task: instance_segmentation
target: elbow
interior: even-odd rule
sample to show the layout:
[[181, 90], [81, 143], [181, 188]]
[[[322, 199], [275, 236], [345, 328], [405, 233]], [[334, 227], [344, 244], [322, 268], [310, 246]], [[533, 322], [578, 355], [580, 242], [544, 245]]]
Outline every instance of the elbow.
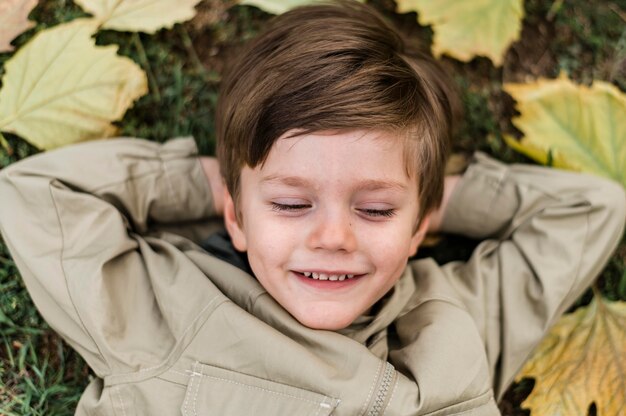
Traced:
[[616, 214], [622, 218], [622, 226], [626, 220], [626, 189], [621, 185], [617, 183], [614, 183], [615, 199], [614, 203], [613, 208]]
[[626, 191], [620, 183], [610, 180], [604, 180], [604, 185], [601, 187], [602, 201], [605, 208], [614, 218], [621, 219], [621, 223], [623, 224], [626, 217]]
[[612, 180], [604, 179], [599, 179], [597, 188], [593, 194], [592, 205], [599, 211], [601, 219], [600, 223], [602, 228], [606, 234], [614, 239], [616, 244], [623, 237], [626, 220], [626, 191], [622, 185]]
[[[586, 183], [590, 186], [585, 186], [584, 197], [587, 206], [585, 210], [586, 216], [586, 238], [580, 241], [578, 256], [578, 268], [577, 277], [579, 290], [575, 291], [579, 294], [583, 287], [589, 286], [606, 265], [623, 237], [626, 218], [626, 193], [622, 185], [614, 181], [598, 177], [590, 178], [591, 182]], [[576, 245], [575, 240], [564, 241], [566, 245]]]

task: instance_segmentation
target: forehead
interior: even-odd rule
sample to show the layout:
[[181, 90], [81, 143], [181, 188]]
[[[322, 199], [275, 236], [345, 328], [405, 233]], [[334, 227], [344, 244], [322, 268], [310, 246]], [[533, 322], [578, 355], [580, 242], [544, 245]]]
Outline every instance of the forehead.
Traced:
[[408, 147], [406, 139], [399, 134], [383, 131], [369, 130], [325, 131], [296, 135], [298, 130], [290, 130], [277, 139], [273, 144], [265, 162], [274, 163], [278, 158], [283, 162], [295, 160], [307, 155], [323, 155], [327, 158], [336, 158], [346, 161], [363, 158], [367, 161], [387, 160], [403, 156]]
[[315, 182], [319, 186], [332, 181], [351, 182], [358, 181], [359, 188], [370, 189], [386, 187], [404, 189], [415, 180], [406, 167], [406, 140], [401, 136], [379, 131], [354, 130], [345, 132], [319, 132], [290, 137], [294, 132], [289, 132], [279, 138], [273, 145], [264, 163], [254, 169], [258, 174], [262, 183], [281, 183], [292, 186], [301, 185], [311, 186]]

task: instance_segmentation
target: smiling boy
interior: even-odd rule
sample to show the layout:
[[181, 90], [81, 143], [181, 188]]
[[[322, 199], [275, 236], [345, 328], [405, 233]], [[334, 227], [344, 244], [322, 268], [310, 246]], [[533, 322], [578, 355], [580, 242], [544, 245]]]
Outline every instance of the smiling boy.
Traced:
[[[498, 415], [496, 402], [547, 330], [598, 274], [623, 234], [626, 203], [623, 188], [609, 180], [537, 166], [505, 165], [478, 152], [462, 176], [443, 176], [455, 101], [432, 59], [408, 48], [397, 33], [369, 7], [351, 1], [298, 8], [279, 17], [243, 52], [223, 78], [217, 116], [218, 160], [198, 157], [193, 139], [178, 139], [162, 144], [135, 139], [114, 139], [81, 144], [38, 155], [5, 168], [0, 175], [0, 229], [35, 303], [50, 325], [85, 358], [95, 374], [76, 410], [77, 415], [454, 415]], [[468, 261], [438, 265], [431, 259], [407, 261], [417, 250], [427, 230], [458, 233], [482, 240]], [[208, 221], [222, 216], [228, 234], [206, 235]]]
[[422, 220], [420, 228], [415, 227], [419, 217], [416, 174], [409, 176], [404, 165], [404, 148], [392, 134], [358, 130], [341, 133], [312, 134], [290, 139], [279, 138], [272, 147], [262, 167], [254, 169], [245, 166], [241, 171], [239, 207], [241, 214], [238, 221], [232, 199], [227, 194], [225, 220], [234, 245], [239, 251], [246, 251], [255, 276], [272, 297], [303, 324], [311, 328], [335, 330], [345, 328], [390, 290], [404, 270], [408, 258], [415, 253], [428, 225], [428, 220]]

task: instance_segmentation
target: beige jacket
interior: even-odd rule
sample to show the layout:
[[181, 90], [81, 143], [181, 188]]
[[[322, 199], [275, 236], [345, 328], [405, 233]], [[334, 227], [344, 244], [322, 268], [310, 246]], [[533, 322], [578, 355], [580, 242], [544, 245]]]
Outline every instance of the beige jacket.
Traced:
[[213, 200], [192, 139], [172, 140], [163, 145], [138, 139], [116, 139], [76, 145], [32, 157], [4, 169], [0, 174], [0, 229], [38, 309], [53, 328], [84, 357], [96, 375], [79, 403], [76, 415], [338, 415], [498, 415], [495, 403], [554, 320], [581, 294], [603, 267], [623, 233], [626, 205], [623, 189], [613, 182], [585, 175], [525, 165], [508, 166], [478, 153], [452, 196], [443, 224], [444, 231], [483, 239], [468, 262], [455, 262], [440, 266], [430, 259], [414, 260], [373, 317], [362, 317], [342, 333], [305, 328], [284, 311], [248, 273], [207, 253], [194, 243], [206, 236]]

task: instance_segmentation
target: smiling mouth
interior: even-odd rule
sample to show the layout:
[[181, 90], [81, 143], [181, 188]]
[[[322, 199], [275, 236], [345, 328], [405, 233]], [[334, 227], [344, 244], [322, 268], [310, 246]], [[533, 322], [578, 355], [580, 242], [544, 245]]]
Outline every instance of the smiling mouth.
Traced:
[[341, 281], [348, 280], [356, 278], [363, 276], [364, 275], [352, 274], [333, 274], [310, 272], [294, 272], [297, 274], [308, 278], [313, 280], [332, 281]]

